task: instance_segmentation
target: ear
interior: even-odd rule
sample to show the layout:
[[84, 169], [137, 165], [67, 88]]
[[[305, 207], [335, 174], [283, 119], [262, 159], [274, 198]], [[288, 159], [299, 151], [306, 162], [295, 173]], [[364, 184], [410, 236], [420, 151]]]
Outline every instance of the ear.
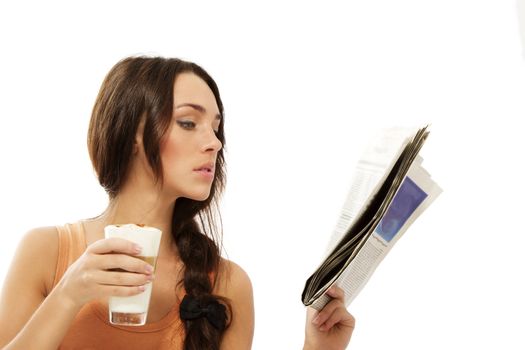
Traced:
[[137, 155], [143, 147], [143, 138], [144, 130], [145, 118], [142, 118], [142, 119], [138, 126], [134, 141], [133, 151], [133, 155]]
[[134, 143], [133, 150], [133, 155], [136, 156], [139, 152], [141, 145], [136, 138]]
[[137, 132], [137, 133], [134, 140], [133, 150], [133, 154], [134, 156], [138, 155], [140, 151], [143, 147], [143, 133], [141, 132]]

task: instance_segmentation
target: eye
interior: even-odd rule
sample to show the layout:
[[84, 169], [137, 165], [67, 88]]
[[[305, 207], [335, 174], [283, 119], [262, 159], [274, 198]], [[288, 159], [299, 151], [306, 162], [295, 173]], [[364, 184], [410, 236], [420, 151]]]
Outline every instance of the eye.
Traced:
[[187, 129], [191, 129], [195, 127], [195, 123], [190, 121], [177, 121], [177, 122], [182, 128]]

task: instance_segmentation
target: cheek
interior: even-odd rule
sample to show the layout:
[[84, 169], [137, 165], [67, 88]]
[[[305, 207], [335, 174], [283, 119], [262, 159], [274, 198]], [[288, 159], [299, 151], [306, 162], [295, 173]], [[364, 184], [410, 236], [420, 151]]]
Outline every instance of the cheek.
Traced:
[[169, 137], [163, 145], [160, 150], [160, 154], [162, 162], [164, 169], [168, 169], [174, 167], [176, 163], [180, 162], [181, 158], [184, 153], [183, 144], [175, 140], [177, 138]]

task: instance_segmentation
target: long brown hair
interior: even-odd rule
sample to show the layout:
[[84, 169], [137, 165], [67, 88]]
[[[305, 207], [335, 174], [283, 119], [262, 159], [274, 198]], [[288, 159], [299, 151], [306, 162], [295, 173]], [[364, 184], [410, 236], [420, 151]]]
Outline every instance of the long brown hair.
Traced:
[[[212, 294], [213, 284], [219, 272], [221, 234], [216, 232], [215, 213], [219, 213], [217, 204], [226, 184], [225, 162], [223, 153], [225, 145], [224, 128], [224, 110], [217, 85], [208, 73], [197, 64], [174, 58], [152, 57], [139, 56], [126, 58], [120, 61], [109, 71], [102, 84], [94, 106], [88, 132], [88, 142], [89, 154], [100, 183], [112, 200], [118, 194], [126, 180], [132, 158], [134, 142], [140, 122], [144, 119], [143, 143], [146, 156], [157, 180], [162, 181], [163, 176], [159, 150], [163, 137], [171, 124], [173, 108], [173, 88], [176, 77], [183, 72], [192, 72], [204, 80], [213, 92], [222, 118], [217, 135], [223, 146], [217, 154], [215, 174], [209, 197], [203, 202], [181, 197], [177, 199], [172, 216], [172, 234], [184, 266], [183, 284], [187, 294], [195, 298], [200, 302], [217, 301], [227, 307], [226, 318], [231, 318], [230, 306], [226, 299]], [[213, 327], [205, 318], [185, 321], [186, 336], [184, 343], [184, 350], [219, 349], [224, 330]], [[214, 280], [210, 281], [210, 276], [215, 276]]]

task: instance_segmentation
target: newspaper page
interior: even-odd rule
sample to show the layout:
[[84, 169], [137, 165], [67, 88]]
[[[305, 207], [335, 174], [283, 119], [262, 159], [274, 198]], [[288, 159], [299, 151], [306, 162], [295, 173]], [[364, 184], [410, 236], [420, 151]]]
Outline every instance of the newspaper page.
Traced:
[[365, 205], [370, 196], [382, 183], [407, 143], [410, 137], [415, 134], [416, 129], [412, 128], [398, 128], [390, 128], [381, 130], [373, 139], [364, 152], [357, 164], [350, 189], [348, 193], [340, 215], [327, 248], [325, 257], [331, 253], [360, 212], [366, 209]]
[[313, 274], [306, 282], [302, 297], [304, 305], [309, 305], [320, 297], [342, 272], [361, 247], [373, 228], [370, 226], [378, 223], [376, 217], [386, 210], [385, 206], [391, 202], [393, 193], [400, 185], [400, 172], [404, 175], [408, 170], [407, 166], [414, 160], [413, 156], [417, 153], [428, 133], [425, 127], [419, 129], [393, 128], [381, 130], [367, 147], [358, 164], [352, 183], [352, 187], [348, 194], [328, 247], [326, 256]]
[[[345, 291], [345, 305], [348, 306], [354, 299], [369, 279], [379, 264], [397, 241], [417, 218], [432, 202], [442, 191], [439, 187], [430, 177], [429, 173], [421, 166], [422, 158], [418, 156], [412, 164], [384, 215], [352, 260], [344, 270], [337, 278], [335, 283]], [[327, 295], [323, 295], [310, 305], [318, 310], [322, 309], [330, 299]]]

